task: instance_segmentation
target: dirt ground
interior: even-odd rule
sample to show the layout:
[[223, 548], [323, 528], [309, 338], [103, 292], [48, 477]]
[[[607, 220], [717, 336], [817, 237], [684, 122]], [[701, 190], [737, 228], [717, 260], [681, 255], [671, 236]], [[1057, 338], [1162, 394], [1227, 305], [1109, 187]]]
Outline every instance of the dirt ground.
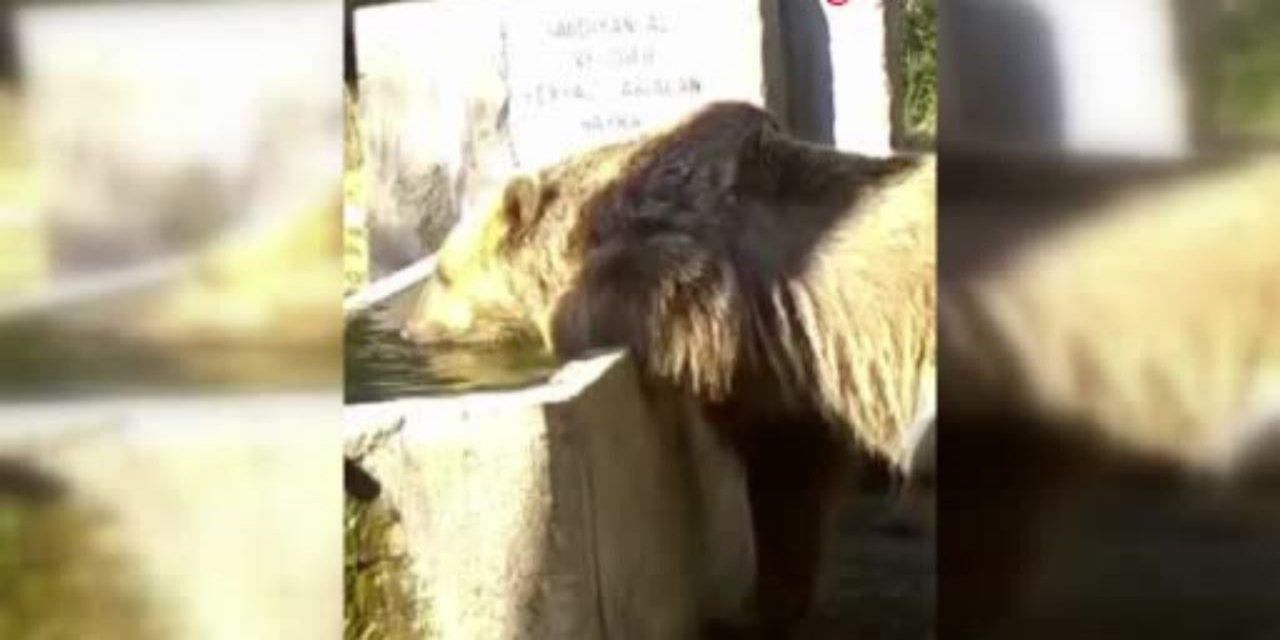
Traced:
[[936, 553], [933, 535], [900, 517], [896, 499], [886, 491], [869, 491], [862, 495], [846, 499], [838, 510], [834, 544], [829, 554], [816, 611], [797, 636], [806, 640], [843, 640], [848, 639], [923, 640], [930, 637], [934, 625], [936, 585]]

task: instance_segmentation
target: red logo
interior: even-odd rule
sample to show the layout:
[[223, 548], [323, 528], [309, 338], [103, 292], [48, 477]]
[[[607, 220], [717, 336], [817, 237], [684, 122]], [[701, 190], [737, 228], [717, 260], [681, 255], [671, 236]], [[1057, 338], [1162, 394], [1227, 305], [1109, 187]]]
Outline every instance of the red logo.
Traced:
[[827, 3], [833, 6], [842, 6], [846, 4], [849, 0], [827, 0]]

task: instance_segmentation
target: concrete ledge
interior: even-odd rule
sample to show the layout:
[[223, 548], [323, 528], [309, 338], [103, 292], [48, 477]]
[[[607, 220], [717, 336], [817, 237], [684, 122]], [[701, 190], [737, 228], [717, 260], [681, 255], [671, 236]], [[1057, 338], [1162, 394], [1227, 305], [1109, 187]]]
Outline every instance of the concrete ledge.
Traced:
[[382, 493], [400, 514], [428, 628], [441, 638], [694, 638], [701, 616], [731, 616], [749, 587], [752, 563], [745, 495], [740, 475], [697, 422], [687, 420], [679, 407], [642, 399], [635, 370], [624, 354], [614, 352], [571, 363], [544, 385], [510, 392], [478, 393], [446, 398], [414, 399], [347, 407], [346, 453], [382, 484]]

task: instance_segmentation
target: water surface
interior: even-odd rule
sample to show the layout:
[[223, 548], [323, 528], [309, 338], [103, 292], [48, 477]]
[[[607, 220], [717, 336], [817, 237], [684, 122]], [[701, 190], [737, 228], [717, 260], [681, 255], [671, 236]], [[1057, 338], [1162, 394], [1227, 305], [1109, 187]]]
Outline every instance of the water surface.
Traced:
[[523, 388], [546, 381], [557, 368], [554, 360], [538, 350], [485, 349], [427, 346], [408, 341], [399, 335], [400, 325], [386, 308], [375, 308], [347, 322], [345, 334], [345, 399], [348, 404], [388, 400], [405, 397], [438, 396], [473, 391]]

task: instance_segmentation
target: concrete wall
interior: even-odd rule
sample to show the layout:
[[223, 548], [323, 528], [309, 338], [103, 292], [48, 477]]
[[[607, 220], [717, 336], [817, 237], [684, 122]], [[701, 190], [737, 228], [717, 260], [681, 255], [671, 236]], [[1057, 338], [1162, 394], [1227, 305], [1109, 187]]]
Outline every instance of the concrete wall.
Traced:
[[686, 422], [678, 407], [650, 404], [641, 399], [634, 370], [624, 355], [614, 353], [569, 364], [546, 385], [518, 391], [351, 406], [347, 410], [347, 454], [382, 485], [382, 493], [401, 514], [406, 547], [412, 555], [428, 628], [445, 638], [692, 638], [703, 615], [734, 616], [742, 605], [753, 572], [747, 510], [740, 472], [697, 425]]
[[824, 0], [784, 1], [778, 2], [778, 17], [783, 49], [781, 59], [786, 72], [775, 80], [785, 96], [785, 115], [792, 132], [799, 137], [853, 152], [879, 156], [891, 153], [895, 131], [901, 126], [894, 108], [895, 80], [892, 73], [896, 30], [902, 19], [899, 3], [874, 1], [833, 4]]

